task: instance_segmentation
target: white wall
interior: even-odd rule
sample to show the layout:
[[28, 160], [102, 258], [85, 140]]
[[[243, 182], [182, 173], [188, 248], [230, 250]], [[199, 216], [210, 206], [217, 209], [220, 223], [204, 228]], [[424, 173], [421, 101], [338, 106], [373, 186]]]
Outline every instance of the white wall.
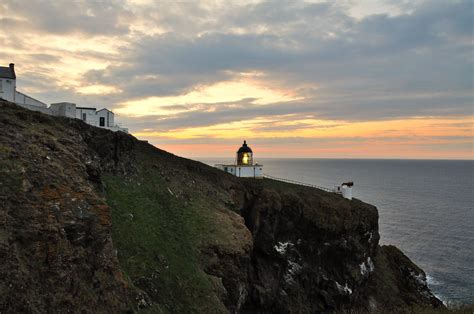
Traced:
[[255, 164], [255, 177], [258, 178], [263, 178], [263, 165], [257, 164]]
[[[99, 125], [98, 120], [95, 109], [86, 109], [76, 108], [76, 118], [80, 119], [91, 125], [96, 126], [98, 126]], [[85, 113], [85, 121], [83, 116]]]
[[105, 128], [114, 132], [119, 131], [126, 133], [128, 133], [128, 128], [124, 128], [116, 125], [117, 126], [105, 127]]
[[113, 127], [114, 125], [114, 113], [109, 111], [110, 110], [103, 109], [98, 111], [97, 111], [96, 115], [97, 115], [98, 126], [100, 126], [100, 119], [101, 117], [104, 118], [104, 126], [102, 127]]
[[215, 167], [219, 169], [229, 173], [233, 175], [236, 175], [236, 166], [234, 165], [228, 165], [220, 164], [216, 164]]
[[[84, 121], [83, 116], [84, 113], [86, 116], [85, 122], [91, 125], [108, 129], [112, 131], [120, 131], [128, 133], [128, 128], [123, 128], [119, 126], [114, 124], [114, 113], [110, 111], [106, 110], [101, 110], [96, 112], [94, 109], [88, 109], [76, 108], [76, 112], [75, 117]], [[100, 117], [104, 118], [104, 126], [100, 126]]]
[[20, 92], [16, 91], [15, 92], [15, 103], [19, 104], [20, 105], [25, 105], [36, 106], [44, 108], [47, 108], [47, 104], [46, 104], [31, 97]]
[[334, 186], [333, 191], [335, 193], [340, 194], [345, 198], [351, 200], [352, 200], [352, 186], [348, 186], [343, 184], [343, 185]]
[[62, 116], [72, 118], [76, 118], [76, 106], [74, 103], [62, 102], [60, 103], [55, 103], [51, 104], [49, 110], [50, 108], [51, 114], [52, 114], [56, 116]]
[[347, 199], [352, 200], [352, 187], [346, 185], [342, 185], [342, 196]]
[[0, 98], [4, 98], [3, 99], [11, 102], [15, 102], [16, 82], [16, 80], [12, 79], [0, 78]]
[[48, 108], [33, 105], [25, 104], [16, 104], [22, 107], [30, 110], [35, 111], [41, 112], [46, 114], [51, 115], [51, 114]]
[[47, 108], [33, 105], [25, 104], [16, 104], [22, 107], [30, 110], [35, 111], [41, 112], [46, 114], [51, 115], [50, 110]]
[[259, 176], [258, 171], [259, 168], [260, 170], [260, 167], [254, 166], [237, 166], [236, 169], [236, 176], [241, 177], [261, 177], [261, 172]]
[[263, 166], [261, 165], [256, 164], [252, 166], [242, 166], [230, 165], [226, 165], [217, 164], [215, 167], [234, 175], [240, 177], [262, 178], [263, 176]]
[[[128, 129], [115, 125], [114, 118], [114, 113], [108, 110], [104, 109], [97, 111], [94, 109], [84, 109], [76, 108], [75, 104], [66, 102], [58, 103], [53, 103], [48, 109], [48, 105], [20, 92], [16, 92], [16, 80], [12, 79], [0, 78], [0, 98], [17, 104], [30, 110], [36, 111], [55, 116], [62, 116], [72, 118], [77, 118], [83, 120], [83, 114], [86, 114], [86, 123], [94, 126], [101, 127], [114, 131], [120, 131], [128, 133]], [[100, 126], [100, 118], [104, 117], [104, 126]]]

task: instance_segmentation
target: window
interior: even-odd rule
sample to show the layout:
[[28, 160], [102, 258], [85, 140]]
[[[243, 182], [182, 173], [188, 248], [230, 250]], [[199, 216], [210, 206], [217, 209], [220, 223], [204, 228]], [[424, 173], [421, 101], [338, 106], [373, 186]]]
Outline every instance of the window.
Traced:
[[242, 163], [245, 165], [249, 163], [249, 157], [248, 153], [244, 153], [242, 159]]
[[101, 127], [104, 127], [105, 125], [105, 118], [104, 117], [100, 117], [100, 122], [99, 123]]
[[86, 121], [86, 113], [83, 113], [82, 116], [82, 120], [85, 121]]

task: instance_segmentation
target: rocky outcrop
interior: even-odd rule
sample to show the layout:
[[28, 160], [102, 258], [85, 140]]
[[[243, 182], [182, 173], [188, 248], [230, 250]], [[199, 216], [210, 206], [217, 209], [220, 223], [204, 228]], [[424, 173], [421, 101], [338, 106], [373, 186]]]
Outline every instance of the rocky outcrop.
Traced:
[[434, 308], [445, 308], [440, 300], [433, 296], [427, 285], [426, 274], [406, 256], [394, 246], [382, 246], [378, 248], [374, 263], [376, 271], [370, 279], [366, 290], [369, 297], [367, 305], [367, 309], [388, 311], [399, 308], [403, 308], [407, 306], [419, 308], [430, 304]]
[[354, 304], [360, 304], [360, 297], [369, 276], [374, 271], [373, 260], [378, 243], [377, 211], [374, 207], [356, 200], [348, 201], [338, 196], [308, 188], [297, 188], [284, 184], [277, 184], [272, 189], [265, 187], [256, 195], [251, 196], [243, 210], [246, 224], [252, 232], [254, 240], [254, 248], [252, 254], [252, 265], [249, 277], [250, 286], [249, 297], [243, 308], [250, 310], [266, 309], [277, 312], [310, 312], [348, 308], [352, 308]]
[[376, 311], [402, 309], [412, 305], [442, 307], [442, 303], [432, 295], [427, 287], [425, 274], [395, 247], [379, 247], [378, 213], [375, 207], [357, 200], [349, 201], [336, 195], [312, 189], [274, 182], [270, 185], [263, 182], [248, 181], [246, 185], [246, 196], [241, 212], [246, 224], [253, 236], [253, 249], [251, 255], [251, 261], [248, 271], [246, 299], [241, 308], [244, 311], [299, 312], [341, 311], [345, 310]]
[[353, 310], [378, 312], [415, 306], [432, 308], [443, 306], [427, 288], [425, 274], [395, 247], [379, 246], [378, 213], [375, 207], [355, 199], [351, 201], [334, 194], [315, 189], [269, 180], [240, 179], [200, 163], [175, 156], [125, 134], [96, 128], [74, 119], [48, 117], [0, 100], [0, 258], [0, 312], [115, 312], [146, 307], [151, 311], [208, 312], [308, 312]]

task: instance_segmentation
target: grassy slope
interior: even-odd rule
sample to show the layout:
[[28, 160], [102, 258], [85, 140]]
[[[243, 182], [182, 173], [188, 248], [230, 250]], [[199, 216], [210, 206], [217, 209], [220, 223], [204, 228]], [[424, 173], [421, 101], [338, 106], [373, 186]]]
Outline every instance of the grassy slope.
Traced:
[[[113, 241], [119, 253], [118, 257], [122, 268], [135, 285], [148, 292], [154, 304], [150, 310], [156, 312], [166, 311], [187, 312], [194, 311], [205, 312], [226, 311], [216, 297], [211, 280], [201, 269], [199, 262], [199, 248], [211, 241], [225, 245], [230, 240], [227, 234], [229, 221], [216, 216], [213, 204], [215, 200], [192, 188], [186, 188], [173, 178], [163, 176], [163, 167], [156, 165], [157, 159], [146, 149], [137, 153], [138, 172], [135, 178], [125, 178], [108, 175], [105, 179], [107, 187], [107, 201], [112, 208], [113, 230]], [[186, 195], [182, 196], [184, 190]], [[216, 223], [216, 219], [221, 223]]]

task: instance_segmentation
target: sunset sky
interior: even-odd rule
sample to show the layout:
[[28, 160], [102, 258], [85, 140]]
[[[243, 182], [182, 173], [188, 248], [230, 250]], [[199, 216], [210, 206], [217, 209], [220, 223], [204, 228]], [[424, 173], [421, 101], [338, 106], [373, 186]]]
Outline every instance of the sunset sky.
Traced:
[[18, 90], [47, 103], [66, 101], [82, 106], [107, 107], [117, 114], [117, 120], [134, 135], [174, 154], [189, 157], [232, 157], [245, 138], [258, 157], [417, 158], [474, 159], [474, 68], [473, 1], [240, 1], [151, 1], [145, 0], [111, 1], [23, 1], [1, 0], [0, 5], [0, 66], [15, 63]]

